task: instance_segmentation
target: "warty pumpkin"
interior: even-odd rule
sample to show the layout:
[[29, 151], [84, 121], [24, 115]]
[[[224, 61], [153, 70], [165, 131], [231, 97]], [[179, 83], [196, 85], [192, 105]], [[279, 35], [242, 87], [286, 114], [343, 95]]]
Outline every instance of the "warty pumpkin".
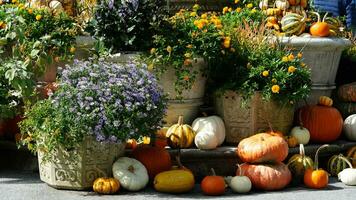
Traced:
[[340, 172], [348, 167], [348, 166], [347, 162], [343, 159], [341, 159], [345, 157], [341, 154], [337, 155], [333, 155], [328, 161], [327, 166], [327, 170], [330, 174], [332, 176], [337, 176]]
[[93, 188], [94, 192], [101, 194], [113, 194], [119, 191], [120, 187], [120, 185], [119, 181], [114, 178], [105, 178], [101, 177], [96, 179], [93, 184]]
[[325, 37], [329, 36], [330, 34], [330, 29], [329, 24], [325, 22], [325, 19], [328, 13], [326, 13], [322, 21], [321, 20], [320, 14], [316, 12], [310, 12], [313, 14], [317, 15], [318, 19], [318, 21], [313, 24], [310, 28], [310, 33], [312, 36]]
[[318, 158], [319, 152], [320, 150], [329, 146], [330, 145], [326, 144], [318, 148], [315, 155], [314, 166], [312, 169], [309, 168], [305, 170], [304, 177], [304, 183], [307, 187], [315, 189], [319, 189], [324, 188], [328, 185], [329, 179], [328, 175], [329, 176], [328, 172], [322, 169], [319, 169], [318, 162]]
[[305, 170], [308, 169], [312, 169], [314, 164], [313, 160], [309, 157], [305, 155], [304, 146], [305, 145], [301, 144], [299, 146], [300, 149], [299, 154], [296, 154], [291, 157], [288, 161], [288, 167], [291, 172], [293, 176], [293, 179], [297, 181], [295, 182], [302, 182], [304, 177]]
[[288, 35], [297, 35], [297, 36], [303, 33], [305, 29], [306, 25], [306, 22], [307, 18], [305, 13], [304, 12], [304, 16], [294, 13], [287, 13], [281, 20], [281, 27], [283, 32]]
[[351, 159], [351, 162], [353, 167], [356, 167], [356, 146], [355, 146], [351, 148], [347, 151], [346, 156], [350, 161]]
[[214, 169], [210, 169], [212, 170], [212, 174], [213, 175], [204, 177], [204, 178], [201, 183], [201, 189], [205, 195], [216, 196], [217, 196], [221, 195], [225, 193], [225, 181], [223, 177], [221, 176], [217, 176], [215, 173]]
[[310, 134], [311, 141], [319, 143], [325, 143], [334, 141], [339, 138], [341, 134], [343, 125], [343, 121], [342, 117], [340, 113], [336, 108], [332, 107], [323, 106], [317, 105], [313, 105], [311, 106], [306, 106], [302, 107], [299, 111], [301, 116], [300, 119], [303, 125], [309, 130]]
[[252, 184], [256, 189], [269, 190], [278, 190], [283, 188], [287, 186], [290, 182], [292, 178], [291, 172], [289, 170], [287, 166], [281, 162], [278, 162], [274, 164], [249, 164], [245, 163], [241, 165], [241, 169], [237, 170], [236, 174], [240, 174], [239, 170], [243, 170], [243, 175], [247, 176], [251, 180]]
[[159, 173], [171, 169], [172, 165], [170, 154], [169, 155], [168, 151], [162, 148], [148, 145], [141, 145], [132, 151], [132, 153], [133, 157], [142, 163], [146, 168], [148, 172], [150, 178], [152, 179]]
[[338, 89], [338, 96], [341, 101], [350, 102], [356, 102], [356, 82], [355, 82], [343, 85], [341, 85]]
[[194, 175], [190, 171], [182, 169], [174, 169], [176, 170], [171, 170], [163, 172], [157, 174], [154, 180], [154, 187], [157, 191], [161, 192], [172, 193], [182, 193], [187, 192], [193, 189], [195, 184], [195, 182]]
[[171, 126], [167, 131], [166, 136], [168, 139], [168, 144], [173, 148], [187, 148], [191, 146], [192, 145], [196, 134], [192, 127], [186, 124], [183, 124], [183, 116], [179, 116], [178, 123], [174, 125]]
[[269, 134], [265, 133], [260, 133], [247, 138], [243, 139], [239, 144], [236, 151], [240, 159], [244, 162], [254, 163], [273, 162], [280, 162], [284, 160], [288, 155], [288, 145], [286, 141], [282, 137]]

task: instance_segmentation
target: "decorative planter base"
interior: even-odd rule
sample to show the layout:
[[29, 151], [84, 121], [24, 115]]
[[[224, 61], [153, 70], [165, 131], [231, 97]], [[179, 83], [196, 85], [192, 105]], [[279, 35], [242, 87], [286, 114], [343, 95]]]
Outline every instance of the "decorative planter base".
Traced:
[[82, 190], [86, 190], [92, 188], [93, 181], [100, 176], [110, 176], [112, 173], [112, 164], [116, 159], [124, 154], [125, 144], [107, 144], [96, 142], [93, 137], [88, 137], [75, 149], [67, 151], [62, 148], [56, 149], [49, 161], [43, 161], [43, 153], [39, 151], [38, 156], [40, 176], [40, 179], [53, 187], [59, 189]]
[[184, 118], [184, 123], [189, 124], [191, 124], [199, 113], [199, 107], [204, 104], [203, 99], [192, 99], [188, 100], [181, 100], [183, 101], [177, 100], [169, 100], [168, 103], [167, 115], [165, 119], [163, 120], [166, 122], [165, 126], [170, 126], [177, 123], [178, 122], [178, 118], [181, 114]]
[[235, 92], [231, 91], [227, 91], [225, 94], [216, 98], [215, 107], [218, 114], [224, 119], [226, 130], [226, 142], [228, 143], [235, 144], [245, 138], [260, 132], [263, 131], [269, 130], [269, 126], [268, 122], [271, 124], [274, 130], [282, 131], [284, 134], [288, 133], [293, 123], [294, 111], [294, 107], [289, 105], [284, 106], [272, 101], [267, 102], [263, 101], [260, 93], [256, 93], [247, 104], [246, 107], [241, 107], [242, 97]]

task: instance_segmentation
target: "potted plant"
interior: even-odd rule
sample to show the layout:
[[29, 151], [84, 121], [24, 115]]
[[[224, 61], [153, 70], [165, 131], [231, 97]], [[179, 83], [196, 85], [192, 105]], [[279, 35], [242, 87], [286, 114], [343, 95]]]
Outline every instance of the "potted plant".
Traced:
[[73, 65], [67, 67], [61, 74], [58, 90], [47, 100], [38, 101], [35, 105], [26, 110], [24, 121], [19, 124], [24, 138], [23, 142], [34, 152], [38, 152], [39, 163], [41, 180], [56, 188], [73, 189], [79, 190], [91, 188], [94, 180], [104, 171], [106, 175], [110, 175], [112, 165], [116, 158], [124, 153], [125, 141], [130, 138], [136, 139], [140, 136], [150, 134], [161, 126], [166, 107], [165, 98], [154, 77], [141, 66], [131, 65], [122, 65], [101, 61], [79, 61], [75, 60]]
[[28, 71], [34, 72], [34, 76], [38, 81], [51, 82], [55, 82], [58, 62], [72, 57], [75, 51], [75, 44], [76, 28], [74, 22], [70, 17], [63, 13], [56, 14], [47, 9], [41, 9], [28, 7], [17, 1], [13, 1], [13, 4], [0, 5], [0, 21], [2, 25], [0, 32], [0, 39], [2, 42], [1, 48], [6, 51], [8, 51], [6, 55], [14, 59], [21, 61], [25, 64]]
[[130, 1], [124, 0], [120, 1], [111, 0], [107, 1], [102, 1], [97, 5], [93, 20], [91, 22], [88, 29], [91, 34], [98, 40], [103, 42], [106, 48], [110, 50], [114, 54], [111, 60], [118, 62], [126, 62], [137, 58], [139, 54], [145, 51], [148, 51], [152, 43], [152, 35], [155, 33], [166, 13], [165, 7], [166, 3], [164, 0], [134, 0]]
[[[311, 83], [309, 70], [302, 61], [302, 54], [292, 54], [288, 51], [280, 46], [269, 34], [264, 25], [265, 24], [249, 22], [244, 20], [233, 20], [236, 22], [243, 22], [234, 26], [235, 33], [231, 35], [231, 40], [234, 44], [237, 52], [235, 60], [239, 61], [232, 65], [227, 65], [223, 68], [216, 68], [215, 71], [219, 76], [212, 77], [215, 88], [220, 92], [216, 99], [215, 106], [216, 110], [224, 119], [227, 131], [226, 136], [226, 142], [231, 143], [237, 143], [242, 139], [251, 135], [259, 131], [268, 130], [272, 128], [286, 133], [290, 129], [293, 122], [294, 104], [309, 95]], [[222, 16], [222, 22], [233, 18], [239, 19], [245, 15], [251, 15], [252, 10], [244, 9], [240, 12], [229, 12]]]

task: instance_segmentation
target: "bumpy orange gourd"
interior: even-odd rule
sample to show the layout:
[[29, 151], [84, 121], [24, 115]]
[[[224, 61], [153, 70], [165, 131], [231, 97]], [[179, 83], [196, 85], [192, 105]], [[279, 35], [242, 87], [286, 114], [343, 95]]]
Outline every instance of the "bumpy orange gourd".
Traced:
[[314, 168], [312, 169], [306, 169], [305, 173], [304, 174], [304, 183], [307, 187], [315, 189], [319, 189], [324, 188], [328, 185], [329, 179], [328, 177], [329, 175], [327, 171], [318, 168], [318, 155], [320, 150], [324, 148], [330, 146], [326, 144], [327, 145], [322, 145], [317, 151], [315, 157], [314, 164]]
[[329, 97], [325, 96], [321, 96], [320, 95], [318, 104], [320, 105], [327, 106], [331, 107], [333, 104], [333, 100]]
[[163, 149], [163, 148], [146, 145], [141, 145], [134, 149], [132, 153], [133, 157], [142, 163], [146, 168], [148, 172], [149, 176], [149, 177], [153, 179], [157, 174], [161, 172], [170, 170], [172, 166], [171, 158], [170, 155], [167, 150]]
[[207, 176], [202, 180], [201, 185], [201, 189], [205, 195], [216, 196], [221, 195], [225, 193], [225, 181], [223, 177], [222, 176], [218, 176], [216, 175], [214, 170], [212, 168], [212, 176]]
[[330, 34], [330, 29], [329, 24], [325, 22], [325, 19], [327, 15], [327, 12], [325, 15], [323, 19], [323, 21], [321, 21], [320, 16], [320, 14], [315, 12], [310, 12], [318, 16], [318, 21], [311, 26], [310, 29], [310, 33], [312, 36], [325, 37], [329, 36]]
[[316, 105], [310, 106], [305, 106], [300, 109], [300, 119], [305, 128], [309, 129], [311, 141], [321, 143], [326, 143], [334, 141], [339, 138], [341, 134], [343, 126], [343, 121], [342, 117], [340, 113], [336, 108], [332, 107]]
[[347, 151], [346, 156], [346, 157], [352, 161], [352, 165], [355, 169], [356, 167], [356, 146], [355, 146], [351, 148]]
[[93, 185], [93, 189], [95, 193], [96, 192], [100, 194], [113, 194], [119, 191], [120, 187], [119, 181], [114, 178], [98, 178], [94, 181]]
[[243, 139], [239, 144], [237, 148], [237, 154], [243, 162], [255, 163], [272, 162], [281, 162], [287, 157], [288, 153], [288, 145], [286, 141], [282, 137], [269, 134], [265, 133], [260, 133], [247, 138]]
[[[241, 165], [241, 169], [243, 173], [243, 175], [247, 176], [251, 181], [253, 186], [258, 189], [267, 190], [278, 190], [283, 188], [289, 184], [292, 178], [291, 172], [290, 171], [287, 166], [281, 162], [278, 162], [274, 164], [248, 164], [246, 163]], [[236, 173], [238, 176], [239, 172], [239, 168]]]

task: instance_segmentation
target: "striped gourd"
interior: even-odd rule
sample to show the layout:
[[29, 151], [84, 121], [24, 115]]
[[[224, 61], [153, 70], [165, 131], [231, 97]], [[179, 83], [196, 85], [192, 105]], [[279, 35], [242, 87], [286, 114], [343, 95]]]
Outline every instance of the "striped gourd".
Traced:
[[294, 13], [287, 13], [281, 20], [281, 27], [283, 32], [287, 35], [299, 35], [303, 33], [305, 29], [306, 25], [306, 20], [307, 18], [305, 13], [304, 12], [304, 16]]
[[330, 158], [327, 164], [327, 170], [331, 175], [332, 176], [336, 176], [343, 170], [349, 167], [345, 160], [344, 160], [340, 157], [345, 157], [341, 154], [338, 155], [335, 155]]
[[304, 149], [304, 145], [302, 144], [300, 144], [300, 153], [298, 154], [293, 155], [288, 161], [288, 167], [291, 172], [293, 176], [293, 180], [300, 182], [302, 181], [304, 177], [304, 173], [307, 168], [313, 168], [313, 160], [309, 157], [305, 155]]
[[351, 160], [351, 162], [354, 168], [356, 168], [356, 146], [355, 146], [351, 148], [347, 151], [346, 157], [350, 160]]

